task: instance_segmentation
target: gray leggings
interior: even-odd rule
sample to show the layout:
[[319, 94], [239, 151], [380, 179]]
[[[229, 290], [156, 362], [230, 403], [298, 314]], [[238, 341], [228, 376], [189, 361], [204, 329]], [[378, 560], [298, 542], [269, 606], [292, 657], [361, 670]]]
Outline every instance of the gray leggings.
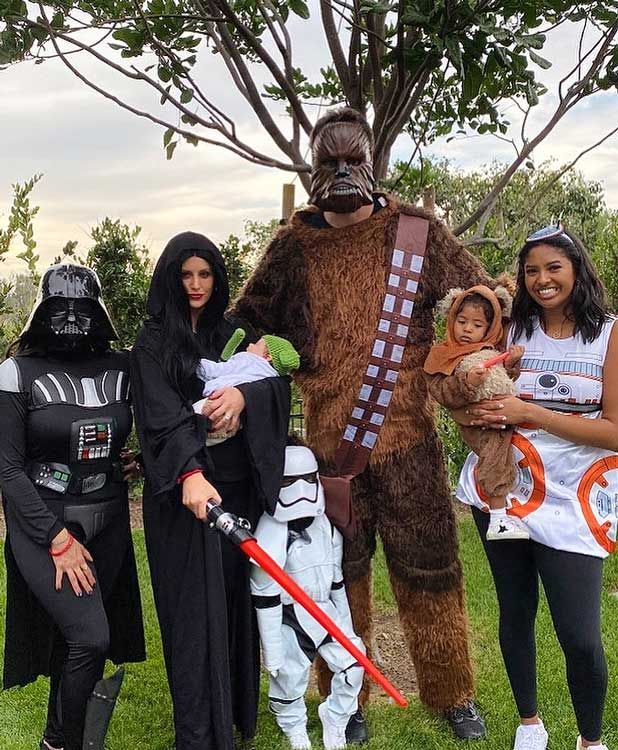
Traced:
[[580, 734], [585, 740], [594, 741], [600, 738], [607, 685], [607, 666], [601, 639], [600, 618], [600, 598], [602, 583], [602, 559], [586, 555], [560, 551], [532, 541], [486, 541], [488, 515], [473, 507], [473, 514], [492, 572], [500, 610], [499, 637], [503, 659], [520, 716], [527, 719], [537, 714], [535, 622], [539, 596], [538, 582], [539, 576], [546, 594], [555, 630], [566, 660], [567, 680]]

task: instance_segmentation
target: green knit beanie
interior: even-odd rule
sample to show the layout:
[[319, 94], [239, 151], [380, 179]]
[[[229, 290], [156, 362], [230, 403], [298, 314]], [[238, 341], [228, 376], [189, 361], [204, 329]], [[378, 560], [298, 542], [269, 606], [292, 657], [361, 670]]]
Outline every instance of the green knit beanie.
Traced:
[[298, 369], [300, 364], [300, 359], [298, 353], [290, 342], [283, 338], [273, 335], [266, 335], [262, 337], [266, 343], [271, 359], [271, 363], [273, 367], [279, 375], [285, 376]]

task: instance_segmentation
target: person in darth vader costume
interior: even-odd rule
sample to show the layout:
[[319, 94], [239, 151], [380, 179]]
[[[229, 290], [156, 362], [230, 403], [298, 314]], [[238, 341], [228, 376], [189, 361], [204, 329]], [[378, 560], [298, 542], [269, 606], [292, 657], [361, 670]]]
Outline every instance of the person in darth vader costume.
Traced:
[[128, 496], [119, 457], [131, 427], [127, 352], [110, 350], [109, 342], [117, 337], [103, 302], [96, 273], [82, 265], [64, 264], [51, 266], [43, 276], [35, 307], [10, 357], [0, 364], [0, 482], [6, 518], [7, 609], [3, 687], [28, 684], [39, 675], [50, 675], [50, 690], [46, 728], [39, 747], [43, 750], [103, 750], [105, 732], [120, 684], [121, 672], [107, 680], [101, 680], [106, 656], [117, 663], [144, 660], [145, 654], [139, 591], [129, 523]]
[[[287, 378], [275, 377], [220, 390], [209, 396], [206, 415], [195, 414], [191, 405], [202, 396], [203, 383], [195, 373], [200, 358], [218, 360], [237, 323], [224, 316], [229, 297], [227, 274], [222, 256], [212, 242], [200, 234], [185, 232], [171, 239], [155, 267], [147, 304], [148, 317], [132, 349], [132, 392], [146, 478], [144, 490], [144, 528], [153, 587], [174, 714], [176, 750], [233, 750], [235, 729], [240, 743], [250, 740], [255, 732], [259, 686], [259, 641], [249, 588], [249, 564], [242, 552], [204, 523], [207, 499], [222, 503], [224, 509], [249, 520], [253, 527], [264, 509], [274, 509], [282, 478], [291, 392]], [[206, 448], [206, 432], [225, 430], [231, 437], [217, 445]], [[240, 348], [258, 337], [248, 336]]]

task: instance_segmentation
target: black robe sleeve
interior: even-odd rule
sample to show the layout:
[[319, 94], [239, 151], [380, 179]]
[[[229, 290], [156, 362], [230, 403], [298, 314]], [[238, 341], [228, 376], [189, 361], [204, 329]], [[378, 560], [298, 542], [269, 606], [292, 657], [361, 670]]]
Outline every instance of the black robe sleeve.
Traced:
[[131, 353], [131, 380], [136, 427], [143, 456], [145, 472], [153, 494], [157, 495], [168, 492], [176, 486], [178, 477], [193, 469], [202, 469], [206, 475], [212, 474], [212, 467], [205, 448], [204, 433], [200, 426], [200, 417], [193, 412], [191, 404], [183, 398], [168, 381], [158, 360], [148, 348], [137, 345]]
[[259, 497], [265, 509], [272, 514], [275, 507], [282, 481], [290, 410], [291, 394], [289, 379], [281, 377], [273, 377], [237, 386], [245, 400], [245, 409], [242, 417], [244, 437]]
[[0, 413], [2, 417], [2, 429], [0, 429], [0, 484], [5, 502], [10, 505], [14, 514], [27, 536], [40, 545], [49, 546], [52, 539], [65, 527], [58, 518], [45, 504], [25, 471], [26, 457], [26, 439], [27, 395], [22, 393], [0, 391]]

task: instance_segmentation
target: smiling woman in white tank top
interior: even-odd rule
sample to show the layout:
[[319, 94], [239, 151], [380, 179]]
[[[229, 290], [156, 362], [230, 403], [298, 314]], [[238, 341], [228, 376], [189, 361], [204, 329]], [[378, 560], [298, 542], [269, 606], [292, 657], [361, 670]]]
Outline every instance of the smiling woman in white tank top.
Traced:
[[567, 678], [580, 734], [573, 746], [598, 750], [608, 750], [601, 740], [602, 717], [607, 687], [607, 668], [601, 640], [600, 603], [603, 558], [616, 549], [618, 530], [618, 324], [605, 307], [603, 287], [580, 241], [560, 225], [546, 228], [530, 236], [519, 254], [517, 285], [509, 343], [525, 347], [516, 395], [470, 406], [466, 413], [454, 415], [458, 421], [499, 430], [505, 424], [516, 426], [512, 441], [518, 476], [509, 496], [509, 514], [520, 519], [529, 532], [530, 540], [506, 543], [486, 542], [487, 509], [475, 476], [476, 456], [470, 453], [462, 471], [457, 491], [458, 499], [471, 506], [490, 564], [500, 607], [500, 644], [521, 722], [516, 734], [514, 750], [546, 750], [549, 736], [537, 712], [534, 623], [538, 601], [538, 579], [544, 586], [556, 631], [567, 662]]

